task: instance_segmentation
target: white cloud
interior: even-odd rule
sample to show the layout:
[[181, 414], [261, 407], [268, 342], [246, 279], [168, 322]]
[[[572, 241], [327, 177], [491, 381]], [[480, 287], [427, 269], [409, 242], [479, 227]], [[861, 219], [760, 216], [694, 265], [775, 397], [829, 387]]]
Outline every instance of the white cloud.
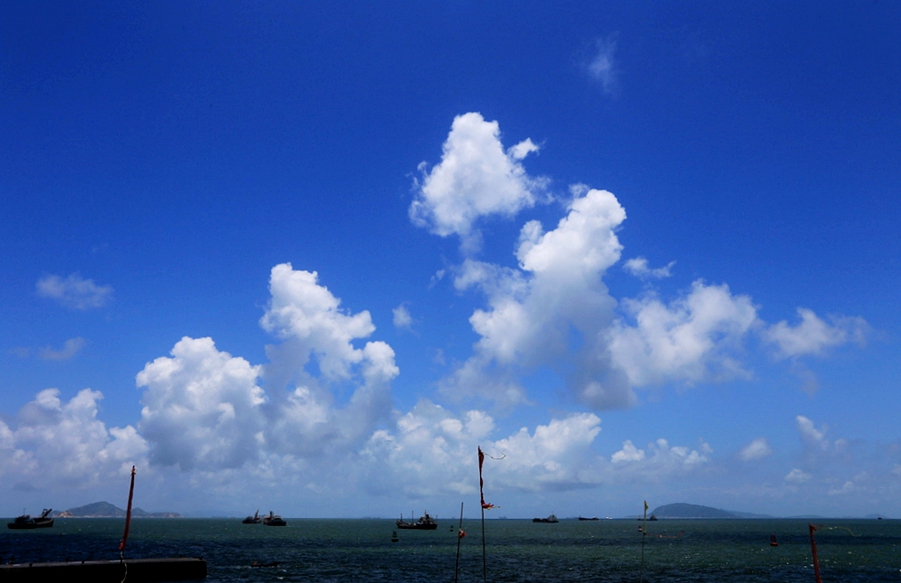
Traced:
[[765, 438], [756, 438], [739, 452], [739, 458], [744, 461], [752, 461], [761, 459], [772, 455], [772, 450], [769, 444]]
[[39, 489], [69, 488], [82, 489], [99, 485], [110, 478], [128, 472], [132, 464], [143, 464], [148, 445], [132, 426], [108, 429], [97, 417], [98, 403], [104, 396], [98, 391], [83, 389], [67, 403], [60, 400], [58, 389], [45, 389], [20, 410], [17, 425], [13, 428], [0, 421], [0, 475], [6, 483], [14, 480]]
[[807, 454], [816, 457], [822, 455], [834, 456], [844, 454], [848, 448], [848, 441], [842, 438], [833, 440], [827, 439], [826, 434], [828, 429], [825, 427], [818, 429], [812, 420], [802, 415], [796, 416], [796, 426], [801, 436], [802, 441], [807, 449]]
[[635, 319], [635, 325], [631, 326], [620, 320], [609, 330], [609, 345], [614, 365], [622, 369], [633, 386], [642, 386], [676, 380], [692, 383], [746, 375], [734, 353], [741, 347], [741, 341], [757, 320], [756, 309], [748, 296], [733, 296], [726, 285], [712, 286], [696, 280], [688, 294], [666, 305], [651, 293], [641, 300], [623, 300], [623, 306]]
[[[475, 287], [487, 295], [488, 309], [476, 309], [469, 320], [473, 328], [481, 337], [475, 346], [475, 354], [446, 381], [445, 392], [461, 395], [481, 395], [508, 405], [524, 401], [524, 394], [511, 375], [542, 364], [573, 370], [573, 360], [586, 361], [601, 370], [595, 344], [598, 332], [612, 321], [615, 304], [601, 281], [601, 273], [618, 260], [621, 246], [614, 232], [626, 216], [615, 197], [605, 190], [579, 191], [569, 205], [567, 214], [552, 231], [544, 232], [539, 222], [530, 222], [523, 227], [517, 251], [521, 269], [507, 268], [467, 259], [455, 272], [454, 286], [460, 291]], [[572, 333], [574, 329], [588, 341], [581, 349], [573, 346]], [[586, 383], [585, 378], [573, 378], [570, 383], [578, 393]]]
[[74, 273], [65, 278], [55, 275], [47, 275], [40, 278], [36, 284], [37, 294], [41, 297], [52, 299], [66, 307], [81, 310], [87, 310], [104, 306], [112, 298], [113, 290], [112, 286], [102, 286], [95, 284], [93, 280], [82, 278], [80, 274]]
[[643, 257], [638, 257], [627, 260], [624, 264], [624, 269], [628, 272], [642, 280], [659, 279], [667, 278], [671, 276], [671, 268], [677, 263], [673, 260], [664, 267], [656, 268], [649, 268], [647, 259]]
[[784, 478], [785, 481], [791, 484], [801, 484], [807, 482], [812, 478], [811, 474], [800, 469], [794, 467]]
[[645, 457], [645, 451], [638, 449], [629, 439], [623, 443], [623, 448], [615, 453], [611, 457], [611, 461], [615, 463], [626, 462], [634, 462], [643, 460]]
[[406, 305], [407, 304], [401, 304], [392, 310], [393, 318], [393, 325], [399, 329], [411, 329], [413, 322], [412, 317]]
[[217, 350], [211, 338], [194, 339], [185, 337], [174, 346], [170, 357], [160, 357], [147, 364], [136, 377], [137, 385], [145, 389], [142, 400], [143, 406], [139, 428], [151, 444], [151, 460], [162, 465], [177, 465], [184, 470], [201, 469], [236, 468], [256, 457], [258, 448], [256, 435], [265, 427], [265, 421], [260, 407], [265, 401], [263, 390], [256, 384], [261, 370], [244, 359]]
[[77, 337], [66, 340], [62, 349], [56, 350], [49, 346], [43, 348], [40, 352], [40, 357], [45, 360], [67, 360], [75, 356], [85, 345], [85, 338]]
[[265, 313], [260, 322], [265, 330], [281, 338], [293, 340], [292, 349], [300, 360], [300, 367], [304, 366], [311, 353], [317, 356], [319, 368], [327, 380], [340, 380], [349, 378], [352, 374], [351, 367], [364, 362], [364, 368], [370, 372], [378, 370], [371, 378], [386, 382], [399, 373], [393, 361], [394, 352], [377, 343], [371, 347], [355, 348], [351, 342], [370, 336], [375, 329], [368, 311], [352, 314], [340, 309], [340, 301], [324, 286], [318, 285], [318, 273], [292, 269], [289, 263], [276, 265], [271, 271], [270, 284], [271, 299]]
[[821, 430], [817, 430], [812, 420], [799, 414], [796, 418], [797, 427], [802, 436], [802, 438], [805, 442], [818, 445], [823, 443], [825, 439], [825, 429]]
[[612, 96], [616, 96], [619, 91], [619, 85], [618, 72], [614, 55], [616, 48], [618, 38], [618, 34], [614, 33], [603, 39], [596, 40], [595, 45], [595, 52], [588, 66], [589, 74], [596, 80], [600, 82], [604, 92]]
[[832, 488], [828, 490], [828, 495], [832, 496], [837, 495], [841, 495], [853, 493], [859, 489], [854, 482], [849, 480], [844, 482], [841, 487], [836, 488]]
[[464, 250], [473, 251], [480, 246], [480, 234], [476, 226], [480, 218], [491, 216], [511, 217], [521, 210], [532, 206], [543, 197], [547, 183], [545, 179], [528, 176], [520, 161], [529, 153], [538, 151], [538, 147], [529, 140], [516, 144], [505, 152], [500, 140], [500, 132], [497, 122], [488, 122], [478, 113], [468, 113], [456, 117], [444, 146], [441, 162], [429, 170], [424, 162], [419, 166], [423, 174], [421, 183], [416, 181], [416, 196], [409, 210], [409, 216], [415, 224], [443, 237], [455, 234], [459, 236]]
[[623, 448], [611, 456], [612, 472], [607, 481], [628, 482], [642, 480], [658, 481], [697, 470], [710, 462], [710, 455], [713, 451], [709, 444], [702, 442], [697, 450], [684, 446], [671, 446], [665, 438], [659, 438], [655, 442], [649, 443], [646, 450], [637, 448], [630, 439], [623, 443]]
[[821, 319], [811, 310], [798, 307], [797, 312], [801, 319], [800, 323], [793, 327], [783, 320], [765, 330], [764, 338], [776, 346], [778, 357], [789, 358], [806, 355], [821, 355], [829, 348], [851, 342], [863, 343], [870, 326], [860, 317], [831, 317], [832, 325]]

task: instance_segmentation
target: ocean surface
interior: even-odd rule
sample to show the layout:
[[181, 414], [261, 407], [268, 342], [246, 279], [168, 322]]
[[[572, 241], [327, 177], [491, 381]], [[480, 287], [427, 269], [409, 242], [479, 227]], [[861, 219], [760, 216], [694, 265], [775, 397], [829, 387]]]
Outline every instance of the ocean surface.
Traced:
[[[437, 531], [397, 531], [392, 519], [329, 520], [288, 518], [286, 528], [241, 524], [241, 519], [133, 519], [125, 554], [127, 558], [198, 556], [208, 560], [209, 583], [290, 581], [423, 583], [446, 582], [477, 583], [482, 581], [519, 583], [600, 581], [607, 582], [815, 582], [807, 520], [663, 520], [647, 523], [647, 534], [643, 537], [635, 520], [561, 521], [556, 524], [540, 524], [525, 520], [492, 519], [485, 522], [485, 563], [480, 520], [464, 520], [458, 563], [457, 519], [440, 519]], [[816, 535], [822, 582], [851, 583], [901, 582], [901, 520], [823, 520]], [[4, 530], [0, 536], [0, 563], [116, 559], [125, 521], [116, 519], [57, 519], [53, 528], [28, 531]], [[779, 543], [775, 548], [769, 544], [773, 534]], [[253, 562], [278, 565], [257, 568]], [[399, 540], [391, 541], [395, 529]]]

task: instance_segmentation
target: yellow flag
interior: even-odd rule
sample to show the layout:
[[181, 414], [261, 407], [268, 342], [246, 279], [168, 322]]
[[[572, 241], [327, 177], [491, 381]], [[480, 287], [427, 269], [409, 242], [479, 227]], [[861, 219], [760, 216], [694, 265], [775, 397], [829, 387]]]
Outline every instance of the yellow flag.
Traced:
[[649, 507], [647, 501], [644, 501], [644, 510], [647, 511]]

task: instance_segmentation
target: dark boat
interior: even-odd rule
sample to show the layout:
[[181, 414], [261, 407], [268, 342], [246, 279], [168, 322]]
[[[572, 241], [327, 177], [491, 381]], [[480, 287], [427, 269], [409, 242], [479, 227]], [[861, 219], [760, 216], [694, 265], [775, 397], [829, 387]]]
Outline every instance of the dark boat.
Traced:
[[554, 514], [552, 514], [545, 518], [533, 518], [533, 523], [557, 523], [559, 522], [557, 518]]
[[583, 521], [597, 521], [600, 519], [597, 517], [584, 517], [580, 516], [579, 515], [578, 520]]
[[244, 524], [259, 524], [263, 521], [259, 516], [259, 510], [257, 510], [253, 516], [248, 516], [241, 522]]
[[426, 512], [418, 521], [413, 522], [412, 512], [411, 515], [411, 521], [407, 522], [403, 520], [403, 517], [396, 521], [397, 528], [401, 529], [424, 530], [436, 530], [439, 524]]
[[275, 515], [271, 510], [269, 516], [262, 518], [262, 524], [266, 526], [286, 526], [286, 521], [279, 515]]
[[8, 529], [25, 529], [48, 528], [53, 526], [54, 520], [53, 518], [48, 516], [53, 509], [44, 509], [40, 517], [32, 518], [30, 515], [24, 514], [15, 518], [13, 522], [8, 522]]

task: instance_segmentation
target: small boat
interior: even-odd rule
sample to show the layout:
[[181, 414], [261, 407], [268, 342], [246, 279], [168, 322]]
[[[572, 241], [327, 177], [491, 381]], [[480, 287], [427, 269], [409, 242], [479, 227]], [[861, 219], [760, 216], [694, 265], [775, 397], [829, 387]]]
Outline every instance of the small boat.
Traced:
[[423, 530], [436, 530], [439, 524], [426, 512], [418, 521], [414, 522], [412, 512], [411, 515], [411, 521], [409, 522], [404, 521], [402, 516], [396, 523], [398, 529]]
[[259, 524], [263, 521], [259, 516], [259, 510], [257, 510], [253, 516], [247, 516], [242, 522], [242, 524]]
[[262, 518], [262, 524], [266, 526], [286, 526], [286, 521], [279, 515], [275, 515], [271, 510], [269, 516]]
[[557, 518], [554, 514], [552, 514], [545, 518], [533, 518], [532, 523], [557, 523], [559, 522]]
[[25, 529], [48, 528], [53, 526], [54, 520], [53, 518], [49, 516], [52, 509], [44, 509], [40, 517], [34, 518], [27, 514], [24, 514], [15, 518], [13, 522], [9, 522], [7, 526], [10, 529]]

